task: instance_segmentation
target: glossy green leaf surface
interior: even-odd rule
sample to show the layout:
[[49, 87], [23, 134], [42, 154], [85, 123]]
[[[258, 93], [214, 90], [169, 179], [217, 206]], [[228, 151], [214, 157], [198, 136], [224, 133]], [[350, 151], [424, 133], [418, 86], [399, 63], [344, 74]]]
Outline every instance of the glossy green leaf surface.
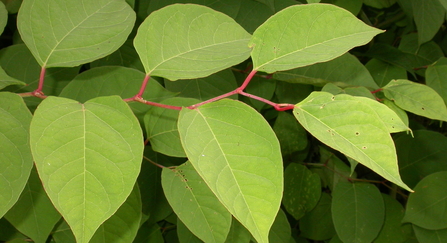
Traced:
[[[180, 111], [158, 107], [149, 107], [147, 112], [144, 117], [144, 121], [147, 137], [149, 140], [154, 151], [173, 157], [186, 157], [185, 153], [180, 140], [180, 136], [177, 127], [179, 112]], [[163, 101], [162, 104], [177, 106], [187, 106], [199, 103], [200, 100], [189, 98], [174, 97]]]
[[18, 27], [21, 37], [41, 67], [71, 67], [86, 63], [100, 58], [112, 53], [120, 47], [127, 38], [131, 31], [135, 20], [135, 13], [126, 2], [119, 0], [103, 0], [91, 1], [87, 0], [77, 1], [72, 0], [60, 2], [56, 1], [38, 0], [24, 0], [21, 6], [18, 16]]
[[292, 215], [297, 220], [304, 216], [306, 212], [312, 210], [318, 202], [320, 198], [321, 194], [321, 188], [320, 177], [316, 174], [313, 173], [304, 166], [296, 163], [290, 163], [287, 167], [284, 173], [284, 191], [283, 202], [284, 206], [288, 213]]
[[446, 10], [439, 1], [433, 0], [428, 1], [424, 0], [411, 0], [413, 10], [414, 18], [415, 23], [418, 29], [418, 34], [419, 44], [421, 44], [431, 40], [438, 31], [445, 19], [445, 14]]
[[394, 101], [396, 105], [403, 109], [418, 115], [427, 117], [433, 119], [447, 121], [447, 108], [441, 96], [434, 90], [428, 86], [407, 80], [393, 80], [382, 89], [387, 98]]
[[247, 228], [258, 242], [268, 242], [268, 234], [280, 206], [283, 188], [283, 177], [282, 160], [278, 141], [273, 131], [265, 119], [252, 108], [241, 102], [227, 99], [218, 101], [201, 106], [194, 110], [184, 109], [180, 112], [178, 127], [182, 143], [188, 157], [195, 169], [231, 214]]
[[447, 192], [444, 190], [447, 184], [447, 171], [441, 171], [428, 175], [418, 183], [414, 189], [416, 191], [409, 195], [408, 201], [406, 206], [406, 210], [403, 222], [409, 222], [426, 229], [433, 230], [438, 230], [447, 228], [447, 213], [445, 209], [447, 206]]
[[48, 97], [38, 106], [31, 123], [30, 134], [31, 148], [38, 172], [47, 193], [54, 205], [70, 226], [78, 242], [88, 242], [100, 225], [116, 211], [131, 193], [140, 169], [143, 150], [143, 140], [141, 128], [137, 120], [125, 102], [117, 96], [95, 98], [83, 104], [66, 98]]
[[174, 211], [179, 218], [194, 234], [205, 242], [224, 242], [230, 229], [232, 218], [227, 209], [223, 206], [196, 171], [189, 161], [173, 170], [167, 168], [163, 169], [162, 178], [163, 189], [168, 200]]
[[327, 193], [322, 193], [320, 199], [318, 203], [311, 211], [307, 213], [301, 218], [299, 222], [299, 226], [301, 231], [301, 236], [314, 240], [325, 240], [329, 239], [336, 234], [334, 226], [332, 219], [331, 209], [332, 197]]
[[336, 185], [333, 192], [332, 209], [331, 207], [334, 226], [337, 234], [344, 243], [371, 242], [376, 238], [383, 225], [385, 213], [384, 203], [381, 195], [378, 189], [374, 185], [365, 183], [359, 183], [343, 182]]
[[0, 216], [3, 216], [18, 200], [26, 184], [33, 165], [33, 161], [30, 150], [29, 139], [29, 127], [32, 116], [21, 97], [15, 94], [7, 92], [1, 92], [0, 95], [0, 157], [0, 169], [1, 173], [0, 182]]
[[447, 156], [447, 137], [440, 133], [427, 130], [415, 130], [412, 137], [410, 134], [403, 136], [399, 136], [395, 141], [399, 164], [401, 177], [410, 187], [414, 187], [421, 179], [429, 175], [438, 171], [447, 171], [447, 162], [445, 159]]
[[294, 115], [307, 131], [327, 145], [341, 152], [368, 167], [386, 179], [410, 191], [410, 189], [401, 179], [398, 171], [397, 158], [393, 141], [389, 133], [394, 132], [403, 131], [408, 129], [394, 112], [384, 105], [376, 101], [362, 97], [355, 97], [341, 94], [335, 96], [329, 93], [323, 92], [313, 92], [308, 98], [297, 104], [294, 110]]
[[52, 204], [45, 191], [44, 190], [36, 170], [32, 169], [27, 183], [17, 203], [5, 214], [5, 218], [17, 229], [24, 234], [30, 237], [35, 243], [45, 243], [52, 230], [56, 223], [60, 220], [61, 216]]
[[140, 226], [140, 222], [142, 214], [141, 211], [141, 199], [139, 190], [138, 186], [135, 186], [130, 194], [125, 201], [112, 216], [103, 223], [97, 230], [92, 238], [88, 243], [125, 243], [132, 242], [136, 236], [138, 230]]
[[341, 87], [350, 86], [363, 86], [370, 87], [374, 89], [379, 88], [368, 71], [358, 59], [349, 53], [345, 54], [328, 62], [318, 63], [313, 65], [276, 73], [272, 76], [276, 79], [288, 82], [295, 83], [311, 84], [317, 86], [322, 86], [328, 83], [332, 83]]
[[329, 61], [345, 53], [353, 47], [366, 44], [376, 35], [382, 32], [382, 31], [369, 26], [360, 21], [348, 11], [333, 5], [325, 4], [303, 4], [289, 7], [279, 12], [270, 18], [255, 31], [249, 44], [252, 49], [253, 68], [257, 70], [269, 73], [301, 67], [320, 62]]
[[216, 72], [237, 64], [245, 60], [249, 57], [250, 50], [247, 45], [251, 36], [231, 18], [221, 13], [207, 7], [193, 4], [174, 4], [153, 12], [140, 26], [134, 41], [134, 45], [139, 55], [147, 74], [163, 77], [172, 80], [204, 77]]

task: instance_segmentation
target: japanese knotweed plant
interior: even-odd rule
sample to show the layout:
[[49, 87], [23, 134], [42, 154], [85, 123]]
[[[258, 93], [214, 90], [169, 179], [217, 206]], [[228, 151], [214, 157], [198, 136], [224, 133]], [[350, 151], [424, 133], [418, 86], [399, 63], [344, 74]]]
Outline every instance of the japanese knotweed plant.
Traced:
[[[24, 44], [12, 45], [0, 50], [0, 87], [7, 89], [0, 93], [0, 215], [22, 233], [36, 242], [80, 242], [158, 242], [162, 234], [174, 226], [181, 242], [250, 242], [290, 242], [291, 232], [286, 213], [297, 221], [303, 237], [314, 240], [338, 239], [344, 242], [371, 242], [387, 229], [385, 215], [397, 201], [388, 195], [381, 196], [378, 188], [369, 182], [376, 182], [395, 193], [404, 194], [417, 184], [412, 180], [406, 184], [401, 178], [393, 133], [401, 133], [400, 139], [408, 139], [405, 133], [412, 134], [406, 111], [431, 119], [447, 121], [447, 109], [441, 96], [428, 86], [400, 78], [381, 83], [375, 82], [365, 67], [347, 51], [366, 44], [383, 31], [365, 24], [348, 11], [335, 5], [318, 3], [294, 5], [284, 2], [283, 10], [272, 1], [251, 1], [276, 13], [248, 32], [234, 17], [205, 6], [193, 4], [174, 4], [149, 11], [157, 1], [149, 1], [149, 7], [141, 1], [107, 0], [23, 0], [17, 15], [17, 29]], [[435, 230], [447, 228], [447, 219], [420, 220], [431, 213], [417, 205], [409, 210], [404, 220], [424, 229]], [[377, 180], [359, 179], [355, 170], [357, 163], [374, 172]], [[325, 232], [316, 236], [307, 228], [315, 226], [321, 212], [328, 216], [315, 228]], [[446, 179], [445, 171], [423, 182], [430, 185]], [[351, 163], [351, 169], [333, 153], [338, 153]], [[319, 153], [317, 161], [305, 162], [313, 153]], [[330, 80], [334, 73], [341, 73], [345, 78]], [[2, 4], [2, 18], [7, 12]]]

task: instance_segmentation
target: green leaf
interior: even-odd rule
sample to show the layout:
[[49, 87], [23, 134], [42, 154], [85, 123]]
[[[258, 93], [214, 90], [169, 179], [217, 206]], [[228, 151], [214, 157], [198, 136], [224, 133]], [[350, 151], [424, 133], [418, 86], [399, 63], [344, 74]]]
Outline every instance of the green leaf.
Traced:
[[2, 34], [5, 26], [6, 26], [8, 18], [8, 13], [5, 6], [3, 2], [0, 1], [0, 34]]
[[177, 231], [178, 239], [179, 243], [202, 243], [205, 242], [201, 240], [189, 230], [185, 224], [178, 218], [177, 219]]
[[379, 87], [382, 87], [389, 83], [392, 79], [407, 79], [407, 75], [406, 70], [402, 67], [396, 66], [377, 59], [373, 58], [365, 65], [372, 77]]
[[[418, 68], [427, 65], [432, 64], [424, 58], [422, 58], [414, 54], [404, 52], [390, 45], [382, 43], [377, 43], [370, 48], [365, 54], [366, 56], [370, 57], [375, 58], [384, 62], [403, 68], [414, 76], [414, 68]], [[394, 79], [396, 77], [391, 77]]]
[[54, 229], [54, 233], [52, 234], [52, 238], [57, 242], [72, 243], [76, 243], [76, 240], [71, 230], [69, 225], [67, 224], [65, 220], [61, 219]]
[[[168, 81], [165, 82], [165, 87], [169, 90], [173, 92], [179, 92], [179, 96], [193, 98], [204, 101], [226, 93], [235, 90], [238, 86], [235, 77], [230, 69], [225, 69], [225, 70], [215, 73], [207, 77], [196, 79], [178, 80], [174, 82]], [[235, 98], [238, 96], [229, 96]]]
[[280, 112], [273, 126], [273, 128], [281, 146], [281, 152], [283, 156], [290, 156], [294, 152], [303, 150], [308, 146], [307, 134], [304, 128], [298, 123], [297, 123], [295, 118], [291, 114], [284, 112]]
[[224, 242], [230, 229], [231, 223], [231, 215], [223, 205], [219, 201], [203, 180], [197, 173], [194, 168], [190, 163], [186, 162], [172, 170], [167, 168], [163, 168], [162, 179], [162, 183], [165, 194], [170, 204], [180, 220], [185, 224], [192, 233], [205, 242]]
[[280, 209], [273, 224], [269, 234], [269, 242], [286, 242], [284, 243], [290, 242], [291, 236], [291, 227], [289, 223], [286, 215], [283, 210]]
[[70, 226], [78, 242], [88, 242], [100, 225], [113, 214], [123, 203], [131, 192], [139, 172], [143, 153], [143, 139], [140, 125], [130, 109], [124, 101], [117, 96], [93, 98], [84, 104], [66, 98], [48, 97], [41, 103], [35, 112], [31, 125], [31, 148], [37, 168], [45, 189], [54, 205]]
[[433, 41], [429, 41], [419, 46], [418, 39], [418, 33], [410, 33], [402, 36], [401, 38], [398, 49], [404, 52], [411, 53], [419, 57], [424, 59], [428, 63], [432, 63], [438, 60], [439, 58], [444, 57], [443, 51], [439, 45]]
[[428, 175], [418, 183], [414, 189], [415, 192], [409, 195], [408, 201], [406, 206], [406, 210], [403, 222], [408, 222], [429, 230], [438, 230], [447, 228], [447, 212], [445, 209], [447, 206], [447, 192], [445, 189], [447, 185], [447, 171], [441, 171]]
[[272, 76], [276, 79], [293, 83], [311, 84], [317, 86], [323, 86], [329, 82], [342, 87], [351, 86], [365, 86], [375, 89], [379, 88], [368, 71], [356, 57], [348, 53], [347, 53], [333, 60], [327, 62], [319, 63], [309, 66], [276, 73]]
[[40, 66], [45, 67], [71, 67], [90, 62], [110, 54], [116, 50], [124, 43], [131, 31], [135, 21], [135, 13], [126, 2], [119, 0], [100, 0], [92, 1], [86, 0], [76, 1], [72, 0], [59, 2], [43, 0], [24, 0], [22, 4], [17, 19], [17, 24], [21, 37], [33, 54]]
[[331, 60], [345, 53], [353, 47], [366, 44], [376, 35], [382, 32], [382, 31], [369, 26], [360, 21], [348, 11], [333, 5], [325, 4], [304, 4], [289, 7], [279, 12], [270, 18], [255, 31], [249, 45], [253, 50], [251, 55], [253, 60], [253, 68], [257, 70], [269, 73], [301, 67], [317, 63]]
[[[154, 151], [173, 157], [187, 157], [181, 143], [177, 127], [179, 112], [178, 110], [168, 109], [160, 107], [153, 107], [148, 108], [148, 111], [144, 117], [144, 121], [147, 137], [149, 140]], [[199, 100], [188, 98], [174, 97], [163, 101], [162, 104], [178, 106], [187, 106], [199, 103]]]
[[447, 227], [446, 229], [434, 230], [430, 230], [420, 227], [416, 225], [412, 225], [416, 237], [420, 243], [442, 243], [447, 241]]
[[301, 232], [301, 236], [310, 239], [320, 241], [329, 239], [336, 234], [334, 226], [332, 219], [331, 208], [332, 198], [326, 193], [322, 193], [319, 201], [317, 205], [309, 212], [304, 215], [299, 221], [299, 227]]
[[408, 224], [402, 225], [401, 222], [405, 211], [401, 203], [400, 204], [397, 200], [386, 194], [382, 194], [383, 199], [385, 207], [385, 220], [382, 228], [377, 237], [374, 241], [374, 243], [404, 242], [408, 237], [408, 235], [411, 231], [411, 226]]
[[14, 78], [9, 76], [3, 69], [3, 68], [0, 67], [0, 90], [7, 86], [12, 85], [19, 85], [23, 86], [27, 84], [23, 82]]
[[134, 45], [138, 53], [148, 75], [163, 77], [172, 80], [204, 77], [237, 64], [245, 60], [249, 57], [250, 50], [247, 46], [250, 36], [246, 31], [231, 18], [221, 13], [204, 6], [189, 4], [174, 4], [153, 12], [140, 26], [134, 41]]
[[443, 57], [438, 60], [435, 64], [428, 66], [428, 67], [425, 74], [426, 74], [426, 84], [437, 92], [443, 99], [446, 104], [447, 102], [447, 58]]
[[447, 171], [447, 161], [444, 159], [447, 158], [447, 137], [440, 133], [426, 130], [415, 130], [413, 136], [409, 135], [399, 136], [395, 141], [398, 158], [400, 169], [400, 173], [403, 179], [410, 187], [414, 187], [421, 179], [433, 173], [440, 171]]
[[[256, 76], [254, 76], [251, 80], [249, 84], [245, 89], [246, 92], [250, 94], [264, 98], [268, 100], [271, 100], [274, 94], [276, 88], [276, 84], [277, 84], [276, 80], [266, 79], [262, 77]], [[265, 107], [267, 106], [267, 104], [261, 101], [253, 99], [243, 96], [242, 99], [246, 99], [251, 106], [260, 111], [261, 110]]]
[[165, 242], [162, 235], [160, 228], [162, 228], [156, 223], [152, 223], [148, 221], [146, 221], [140, 228], [138, 233], [134, 241], [132, 242], [137, 243], [145, 242], [156, 243], [163, 243]]
[[0, 170], [2, 175], [0, 178], [0, 218], [16, 203], [26, 184], [33, 165], [33, 159], [31, 155], [29, 143], [29, 127], [32, 116], [21, 97], [15, 94], [7, 92], [1, 92], [0, 95], [0, 157]]
[[385, 105], [370, 99], [362, 97], [355, 97], [343, 94], [334, 96], [325, 92], [313, 92], [308, 98], [297, 104], [294, 110], [294, 115], [308, 132], [327, 145], [341, 152], [371, 169], [386, 179], [406, 189], [412, 191], [409, 187], [402, 182], [398, 172], [397, 158], [393, 141], [389, 133], [408, 130], [397, 115]]
[[[80, 102], [84, 102], [90, 99], [101, 96], [118, 95], [123, 99], [132, 97], [138, 93], [145, 76], [142, 72], [131, 68], [112, 66], [102, 66], [104, 67], [93, 68], [79, 74], [62, 90], [60, 96], [76, 100]], [[173, 97], [175, 94], [168, 91], [163, 87], [154, 79], [149, 79], [145, 90], [142, 96], [147, 101], [159, 102], [167, 98]], [[145, 113], [149, 110], [150, 106], [137, 102], [133, 102], [129, 104], [137, 117], [142, 120]]]
[[438, 0], [411, 0], [413, 10], [414, 18], [415, 23], [418, 30], [418, 34], [419, 44], [425, 43], [433, 38], [440, 28], [445, 18], [445, 13], [446, 11]]
[[268, 233], [279, 209], [283, 190], [283, 175], [282, 160], [278, 141], [273, 131], [265, 119], [251, 107], [238, 101], [225, 99], [203, 105], [195, 109], [181, 109], [178, 126], [182, 143], [188, 157], [196, 170], [230, 213], [247, 228], [258, 242], [268, 242]]
[[438, 93], [428, 86], [410, 81], [406, 80], [393, 80], [382, 89], [387, 98], [394, 101], [397, 106], [412, 113], [432, 119], [447, 121], [447, 108], [442, 98]]
[[35, 169], [32, 169], [29, 179], [17, 203], [5, 214], [5, 218], [18, 230], [31, 238], [35, 243], [45, 243], [56, 223], [60, 220], [61, 216], [54, 207], [43, 188], [42, 184]]
[[288, 213], [292, 215], [297, 220], [303, 217], [305, 213], [311, 210], [315, 207], [319, 200], [321, 195], [321, 188], [320, 177], [316, 174], [313, 173], [304, 166], [296, 163], [290, 163], [287, 167], [284, 173], [284, 193], [283, 202], [284, 206]]
[[136, 69], [144, 73], [144, 68], [134, 47], [132, 41], [126, 41], [118, 50], [107, 56], [90, 63], [90, 68], [98, 67], [103, 66], [122, 66], [131, 68]]
[[225, 241], [225, 243], [250, 243], [251, 237], [251, 235], [249, 231], [238, 221], [234, 218], [233, 218], [230, 230], [227, 237]]
[[137, 185], [135, 185], [132, 191], [125, 201], [112, 216], [103, 223], [97, 230], [92, 238], [88, 243], [125, 243], [132, 242], [136, 236], [138, 230], [140, 226], [140, 222], [142, 214], [141, 211], [141, 201], [139, 189]]
[[367, 183], [355, 183], [345, 182], [343, 183], [338, 183], [334, 189], [332, 203], [332, 215], [335, 228], [337, 234], [344, 243], [372, 242], [377, 236], [384, 222], [385, 209], [382, 197], [378, 189], [374, 185]]

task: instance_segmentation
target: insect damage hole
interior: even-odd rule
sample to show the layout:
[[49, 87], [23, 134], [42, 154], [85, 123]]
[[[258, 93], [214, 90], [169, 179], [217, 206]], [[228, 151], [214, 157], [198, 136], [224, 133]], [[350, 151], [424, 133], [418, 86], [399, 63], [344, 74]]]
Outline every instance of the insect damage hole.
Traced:
[[355, 135], [358, 136], [360, 135], [360, 132], [356, 131], [358, 132], [355, 132]]
[[367, 146], [362, 146], [362, 149], [367, 149]]

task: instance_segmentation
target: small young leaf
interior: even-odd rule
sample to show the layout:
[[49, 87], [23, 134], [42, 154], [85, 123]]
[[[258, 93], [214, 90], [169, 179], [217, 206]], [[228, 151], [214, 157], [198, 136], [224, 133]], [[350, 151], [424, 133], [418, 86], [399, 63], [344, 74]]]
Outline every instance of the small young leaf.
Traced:
[[61, 216], [54, 207], [43, 188], [42, 184], [35, 168], [33, 168], [28, 181], [17, 203], [5, 214], [5, 218], [21, 232], [30, 237], [35, 243], [45, 243], [56, 223], [60, 220]]
[[445, 121], [447, 121], [447, 108], [445, 103], [438, 93], [428, 86], [410, 81], [406, 80], [393, 80], [382, 89], [387, 98], [394, 101], [396, 105], [403, 109], [418, 115], [427, 117], [431, 119], [435, 119]]
[[304, 216], [306, 212], [312, 210], [318, 202], [320, 198], [321, 194], [321, 188], [320, 177], [316, 174], [313, 173], [304, 166], [299, 164], [294, 163], [290, 163], [287, 167], [284, 173], [284, 192], [283, 203], [287, 212], [293, 216], [297, 220]]
[[125, 102], [117, 96], [95, 98], [83, 104], [70, 99], [55, 97], [49, 97], [44, 100], [35, 111], [30, 130], [30, 138], [31, 148], [37, 169], [46, 191], [54, 205], [70, 226], [78, 242], [85, 243], [89, 241], [99, 226], [114, 213], [123, 203], [132, 191], [139, 172], [143, 153], [143, 140], [141, 128], [135, 116]]
[[0, 92], [0, 118], [0, 169], [1, 173], [0, 186], [0, 217], [2, 217], [18, 200], [26, 184], [32, 168], [33, 164], [29, 143], [29, 128], [32, 116], [21, 97], [15, 94], [7, 92]]
[[429, 230], [438, 230], [447, 228], [447, 212], [445, 209], [447, 206], [447, 192], [445, 189], [447, 185], [447, 171], [441, 171], [429, 175], [420, 181], [414, 189], [416, 191], [410, 195], [406, 206], [406, 210], [403, 222], [408, 222]]
[[168, 200], [174, 211], [180, 220], [185, 224], [188, 229], [205, 242], [224, 242], [230, 229], [232, 219], [231, 215], [225, 207], [220, 202], [195, 170], [191, 163], [187, 162], [172, 170], [167, 168], [163, 169], [162, 178], [163, 189]]
[[253, 60], [253, 68], [257, 70], [269, 73], [301, 67], [320, 62], [328, 61], [342, 55], [352, 48], [357, 46], [366, 44], [376, 35], [384, 31], [369, 26], [359, 20], [348, 11], [330, 4], [304, 4], [289, 7], [277, 13], [270, 18], [255, 31], [249, 45], [253, 50], [251, 55]]
[[265, 119], [252, 108], [242, 102], [226, 99], [209, 103], [192, 110], [184, 108], [180, 113], [178, 128], [183, 146], [189, 159], [199, 174], [230, 213], [247, 228], [258, 242], [268, 242], [268, 233], [279, 209], [283, 190], [283, 169], [279, 143], [272, 129]]
[[45, 67], [74, 67], [100, 58], [112, 53], [116, 50], [124, 43], [131, 31], [136, 18], [134, 12], [127, 3], [121, 0], [97, 0], [93, 1], [87, 0], [73, 0], [58, 2], [43, 0], [24, 0], [21, 6], [17, 19], [18, 29], [23, 40], [33, 54], [40, 66]]
[[386, 106], [376, 101], [362, 97], [355, 97], [343, 94], [334, 96], [332, 94], [324, 92], [313, 92], [308, 98], [297, 104], [294, 110], [294, 115], [307, 131], [327, 145], [341, 152], [368, 167], [386, 179], [408, 190], [412, 190], [401, 180], [398, 170], [397, 159], [393, 141], [389, 133], [406, 130], [408, 129], [396, 114]]
[[384, 222], [385, 210], [382, 197], [378, 189], [374, 185], [366, 183], [359, 183], [343, 182], [336, 185], [333, 192], [332, 206], [331, 210], [334, 224], [337, 234], [344, 243], [372, 242], [377, 236]]
[[140, 26], [133, 42], [148, 75], [163, 77], [172, 80], [204, 77], [237, 64], [245, 60], [249, 57], [250, 50], [247, 45], [251, 36], [238, 24], [231, 18], [221, 13], [207, 7], [193, 4], [174, 4], [152, 12]]

